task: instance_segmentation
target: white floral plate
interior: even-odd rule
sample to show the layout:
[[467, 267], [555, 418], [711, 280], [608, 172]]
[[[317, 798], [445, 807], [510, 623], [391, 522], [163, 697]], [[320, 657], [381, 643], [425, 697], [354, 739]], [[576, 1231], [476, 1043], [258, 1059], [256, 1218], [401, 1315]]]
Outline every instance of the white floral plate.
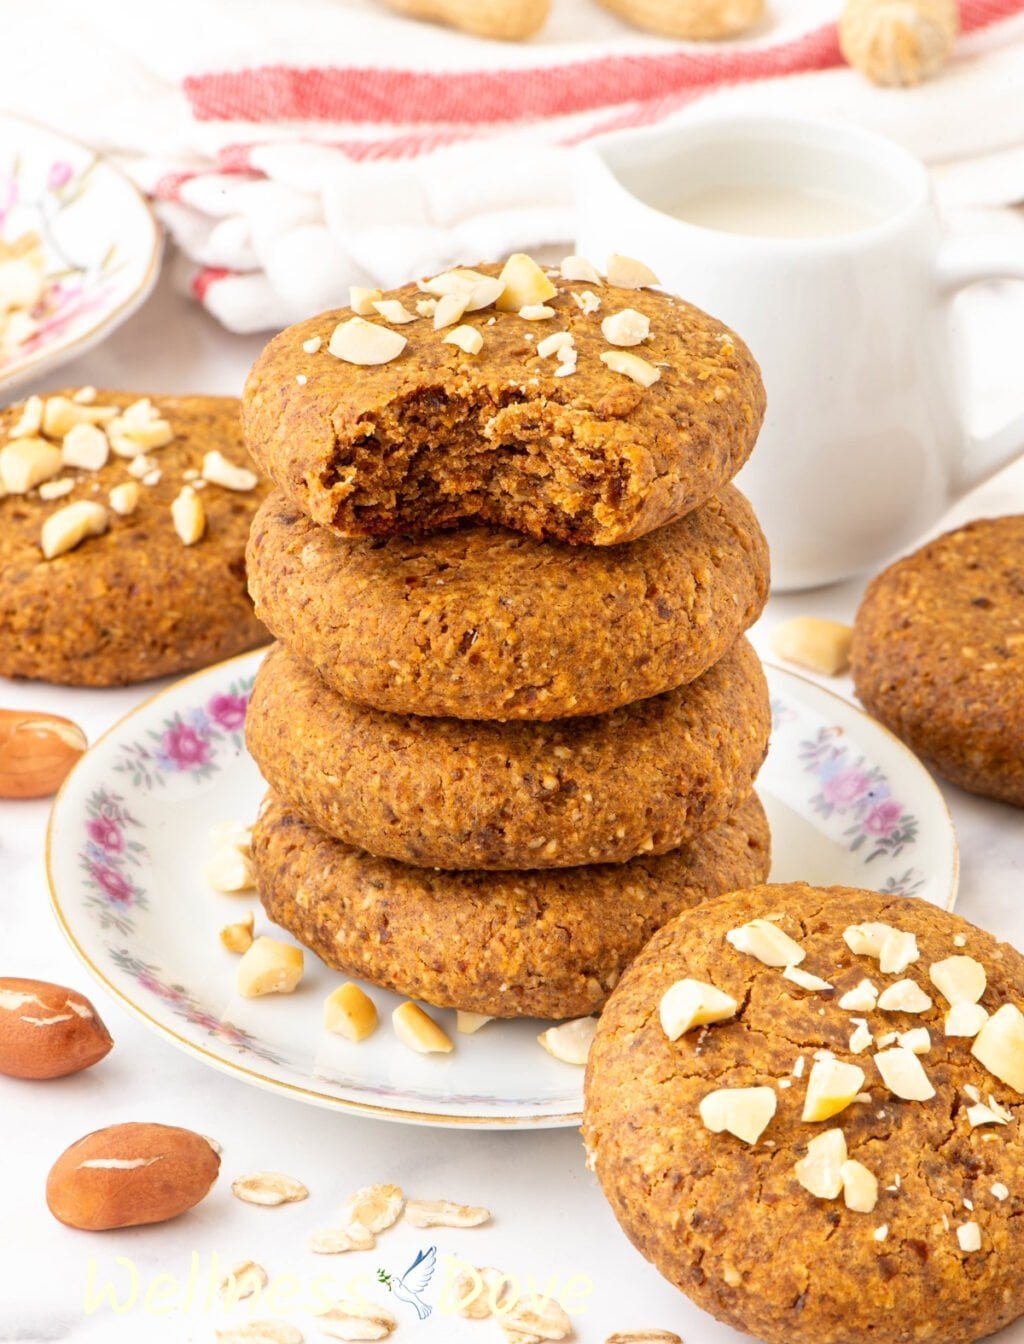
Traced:
[[[158, 275], [162, 248], [162, 233], [143, 196], [123, 173], [86, 146], [42, 126], [15, 117], [0, 115], [0, 393], [8, 395], [19, 385], [82, 353], [127, 318], [148, 295]], [[16, 283], [23, 302], [5, 319], [6, 300]], [[17, 277], [3, 270], [13, 260], [18, 265]]]
[[[69, 777], [54, 807], [48, 841], [49, 879], [58, 921], [92, 974], [160, 1033], [205, 1061], [257, 1084], [319, 1104], [395, 1120], [455, 1126], [530, 1127], [573, 1125], [580, 1119], [582, 1071], [552, 1059], [536, 1044], [537, 1022], [493, 1022], [475, 1036], [460, 1036], [451, 1056], [417, 1056], [397, 1042], [387, 1023], [398, 997], [369, 986], [384, 1025], [368, 1042], [356, 1045], [322, 1031], [321, 1004], [340, 977], [307, 953], [307, 976], [294, 995], [245, 1000], [234, 993], [235, 959], [219, 945], [218, 930], [256, 904], [255, 898], [215, 894], [201, 879], [213, 822], [251, 820], [263, 795], [262, 781], [242, 742], [246, 701], [261, 654], [240, 657], [171, 685], [131, 713], [94, 745]], [[955, 897], [958, 863], [953, 829], [941, 795], [919, 762], [889, 734], [851, 705], [791, 673], [769, 668], [775, 724], [772, 747], [759, 786], [773, 825], [776, 879], [849, 884], [914, 895], [949, 908]], [[454, 1013], [437, 1012], [454, 1036]]]

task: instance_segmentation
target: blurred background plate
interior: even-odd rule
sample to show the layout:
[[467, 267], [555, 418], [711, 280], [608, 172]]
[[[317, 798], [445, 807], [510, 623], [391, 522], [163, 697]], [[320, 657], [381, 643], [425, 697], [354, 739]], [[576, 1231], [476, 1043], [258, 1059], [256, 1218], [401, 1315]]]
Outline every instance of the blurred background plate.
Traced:
[[[245, 709], [261, 651], [193, 675], [154, 695], [101, 738], [70, 775], [53, 809], [48, 844], [49, 880], [57, 918], [90, 973], [154, 1029], [197, 1058], [258, 1085], [316, 1104], [384, 1119], [456, 1127], [529, 1128], [577, 1125], [582, 1105], [582, 1069], [556, 1061], [536, 1044], [537, 1021], [493, 1022], [475, 1036], [456, 1035], [453, 1011], [435, 1010], [457, 1045], [450, 1055], [419, 1056], [397, 1042], [388, 1020], [400, 997], [368, 985], [383, 1022], [374, 1037], [357, 1045], [323, 1031], [322, 1000], [342, 979], [307, 952], [305, 978], [295, 994], [248, 1000], [234, 993], [237, 959], [221, 947], [218, 930], [258, 905], [254, 897], [217, 894], [202, 879], [213, 824], [252, 821], [266, 787], [242, 742]], [[923, 767], [896, 739], [848, 703], [788, 672], [768, 667], [775, 723], [772, 746], [758, 787], [772, 820], [776, 879], [846, 884], [917, 896], [948, 908], [955, 896], [958, 863], [954, 832], [942, 796]], [[257, 909], [257, 928], [268, 925]]]
[[158, 277], [162, 246], [161, 230], [143, 196], [123, 173], [86, 146], [32, 122], [0, 114], [0, 393], [8, 400], [16, 388], [93, 346], [133, 313], [149, 293]]

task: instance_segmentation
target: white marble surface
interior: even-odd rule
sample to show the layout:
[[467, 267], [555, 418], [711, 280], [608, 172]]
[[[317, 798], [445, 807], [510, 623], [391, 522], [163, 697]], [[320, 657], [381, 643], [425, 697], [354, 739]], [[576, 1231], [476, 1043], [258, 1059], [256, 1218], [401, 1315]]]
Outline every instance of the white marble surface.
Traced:
[[[309, 1230], [326, 1224], [349, 1189], [374, 1180], [396, 1181], [416, 1196], [456, 1198], [491, 1206], [496, 1220], [487, 1230], [436, 1234], [438, 1249], [545, 1281], [554, 1273], [562, 1290], [571, 1277], [591, 1289], [576, 1320], [578, 1339], [597, 1344], [612, 1330], [659, 1324], [707, 1344], [739, 1338], [694, 1310], [643, 1261], [620, 1233], [584, 1163], [576, 1132], [488, 1133], [418, 1129], [341, 1116], [269, 1095], [206, 1068], [159, 1039], [97, 988], [63, 940], [50, 913], [43, 862], [46, 803], [0, 804], [0, 945], [4, 972], [63, 981], [92, 994], [116, 1039], [116, 1049], [101, 1066], [76, 1078], [40, 1085], [0, 1079], [0, 1340], [212, 1340], [225, 1318], [202, 1307], [212, 1257], [260, 1260], [275, 1279], [292, 1273], [303, 1298], [312, 1294], [316, 1275], [331, 1275], [339, 1289], [352, 1274], [403, 1270], [429, 1236], [403, 1227], [381, 1237], [376, 1253], [332, 1259], [313, 1257], [303, 1246]], [[43, 1198], [47, 1170], [64, 1147], [89, 1129], [140, 1118], [185, 1125], [216, 1136], [224, 1146], [224, 1176], [212, 1196], [192, 1214], [164, 1227], [96, 1236], [72, 1232], [50, 1219]], [[66, 380], [171, 391], [236, 392], [259, 343], [229, 337], [164, 284], [144, 310], [100, 349], [67, 370]], [[960, 912], [1024, 946], [1024, 814], [946, 789], [964, 851]], [[974, 364], [981, 375], [986, 421], [1001, 418], [1020, 391], [1017, 363], [1024, 306], [1007, 291], [988, 295], [972, 315]], [[134, 1264], [144, 1291], [159, 1273], [186, 1282], [193, 1252], [201, 1258], [201, 1290], [189, 1310], [179, 1293], [176, 1310], [162, 1316], [140, 1305], [120, 1315], [83, 1309], [91, 1256], [101, 1277], [128, 1286]], [[0, 682], [0, 703], [57, 710], [78, 720], [93, 737], [147, 693], [146, 689], [94, 693]], [[279, 1168], [307, 1182], [310, 1202], [271, 1211], [239, 1204], [227, 1189], [231, 1176], [257, 1168]], [[754, 637], [763, 651], [771, 624], [794, 613], [816, 612], [849, 619], [863, 585], [853, 582], [827, 591], [775, 598]], [[436, 1311], [424, 1324], [395, 1302], [402, 1322], [396, 1339], [451, 1341], [501, 1339], [495, 1324], [457, 1321]], [[957, 510], [957, 517], [1024, 509], [1023, 465], [1005, 474]], [[311, 1341], [322, 1337], [306, 1312], [286, 1310]]]

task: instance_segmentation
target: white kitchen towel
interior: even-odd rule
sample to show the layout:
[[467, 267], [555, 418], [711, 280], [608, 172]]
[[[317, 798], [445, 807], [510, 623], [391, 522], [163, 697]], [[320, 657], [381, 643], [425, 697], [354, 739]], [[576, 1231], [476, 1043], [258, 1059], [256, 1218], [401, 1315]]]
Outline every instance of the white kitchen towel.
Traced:
[[914, 90], [877, 90], [841, 63], [834, 23], [840, 0], [769, 0], [771, 16], [752, 37], [727, 44], [680, 44], [638, 33], [589, 0], [554, 0], [551, 20], [537, 40], [521, 44], [495, 43], [397, 16], [370, 0], [179, 0], [171, 7], [116, 0], [84, 7], [75, 0], [38, 0], [19, 9], [18, 49], [7, 63], [0, 105], [49, 122], [114, 155], [153, 196], [186, 261], [181, 275], [198, 299], [233, 331], [270, 329], [346, 299], [350, 283], [390, 285], [450, 263], [571, 240], [574, 230], [567, 164], [575, 144], [608, 130], [687, 118], [708, 109], [794, 112], [845, 119], [889, 134], [944, 171], [939, 183], [957, 205], [998, 205], [1024, 196], [1024, 0], [961, 0], [964, 30], [955, 61], [936, 79]]

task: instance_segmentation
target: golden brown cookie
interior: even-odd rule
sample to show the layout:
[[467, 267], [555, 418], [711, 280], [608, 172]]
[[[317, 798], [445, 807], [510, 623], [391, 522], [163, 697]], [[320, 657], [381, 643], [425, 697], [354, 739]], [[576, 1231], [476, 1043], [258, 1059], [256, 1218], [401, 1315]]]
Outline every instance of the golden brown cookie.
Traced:
[[[786, 884], [739, 890], [685, 912], [657, 933], [621, 980], [606, 1006], [588, 1062], [584, 1132], [590, 1161], [624, 1230], [641, 1252], [704, 1310], [769, 1344], [966, 1344], [999, 1329], [1024, 1311], [1024, 1250], [1016, 1228], [1024, 1207], [1024, 1015], [1024, 958], [983, 931], [919, 900], [848, 889]], [[694, 980], [733, 999], [713, 1012], [705, 990], [692, 1028], [694, 998], [671, 985]], [[947, 1034], [947, 1026], [977, 1031], [975, 997], [990, 1015], [979, 1037]], [[800, 964], [784, 974], [780, 964], [796, 955]], [[947, 1025], [951, 998], [961, 1005]]]
[[411, 538], [345, 539], [313, 524], [277, 493], [262, 506], [252, 529], [247, 558], [249, 585], [260, 617], [292, 653], [341, 694], [358, 703], [393, 712], [477, 719], [547, 719], [601, 713], [692, 681], [720, 658], [761, 612], [768, 592], [768, 550], [752, 511], [740, 493], [728, 485], [720, 495], [679, 521], [630, 544], [611, 548], [573, 547], [537, 541], [503, 529], [472, 527]]
[[277, 645], [258, 672], [246, 722], [247, 745], [271, 788], [304, 818], [335, 837], [377, 855], [420, 866], [454, 869], [533, 869], [624, 861], [642, 853], [665, 853], [720, 823], [750, 791], [768, 745], [769, 711], [765, 676], [751, 647], [744, 640], [693, 684], [602, 716], [537, 723], [498, 723], [389, 714], [360, 707], [340, 697]]
[[[537, 537], [603, 545], [636, 539], [701, 505], [737, 473], [753, 447], [764, 413], [764, 391], [757, 365], [739, 338], [698, 309], [661, 292], [555, 277], [548, 282], [556, 291], [524, 311], [551, 314], [536, 321], [489, 306], [462, 314], [458, 325], [436, 330], [432, 316], [417, 316], [417, 304], [434, 302], [414, 284], [390, 294], [415, 320], [392, 325], [369, 309], [376, 338], [361, 330], [353, 343], [385, 339], [407, 343], [394, 358], [375, 365], [352, 364], [330, 352], [352, 332], [334, 333], [354, 317], [349, 309], [325, 313], [287, 329], [271, 341], [252, 368], [244, 395], [243, 417], [249, 450], [291, 502], [318, 523], [350, 537], [425, 531], [470, 520], [500, 524]], [[602, 362], [601, 355], [643, 361], [650, 387]], [[541, 343], [561, 332], [572, 338], [576, 361], [571, 366]], [[648, 337], [629, 347], [611, 343], [603, 327], [624, 312], [637, 315], [609, 328], [620, 342], [650, 328]], [[445, 340], [461, 327], [482, 344], [475, 355]], [[499, 268], [484, 265], [478, 276], [492, 278]]]
[[852, 667], [856, 690], [864, 705], [940, 774], [968, 790], [1024, 807], [1024, 515], [976, 521], [936, 539], [888, 568], [871, 583], [855, 620]]
[[[150, 413], [136, 409], [127, 418], [113, 415], [141, 401], [138, 393], [85, 390], [83, 403], [70, 390], [8, 408], [0, 414], [0, 477], [9, 492], [0, 497], [0, 675], [90, 686], [121, 685], [204, 666], [266, 643], [268, 636], [256, 618], [246, 591], [244, 553], [248, 529], [268, 486], [255, 477], [241, 440], [238, 402], [235, 398], [152, 396]], [[42, 551], [44, 534], [51, 542], [70, 504], [106, 529], [48, 560]], [[201, 537], [187, 546], [173, 523], [172, 505], [184, 489], [205, 515]], [[200, 480], [206, 454], [215, 451], [248, 474], [240, 477], [211, 468], [211, 474], [247, 486], [243, 490]], [[128, 434], [153, 441], [173, 435], [164, 446], [141, 448]], [[73, 421], [87, 414], [97, 422], [75, 432]], [[96, 466], [68, 466], [67, 459], [100, 463]], [[38, 481], [23, 494], [10, 489]]]
[[769, 832], [761, 805], [753, 795], [719, 826], [701, 836], [687, 848], [622, 864], [531, 872], [441, 872], [378, 859], [324, 835], [271, 797], [255, 826], [253, 844], [261, 895], [267, 914], [331, 966], [427, 1003], [500, 1017], [580, 1017], [599, 1010], [627, 964], [667, 919], [709, 897], [765, 878], [769, 867]]

